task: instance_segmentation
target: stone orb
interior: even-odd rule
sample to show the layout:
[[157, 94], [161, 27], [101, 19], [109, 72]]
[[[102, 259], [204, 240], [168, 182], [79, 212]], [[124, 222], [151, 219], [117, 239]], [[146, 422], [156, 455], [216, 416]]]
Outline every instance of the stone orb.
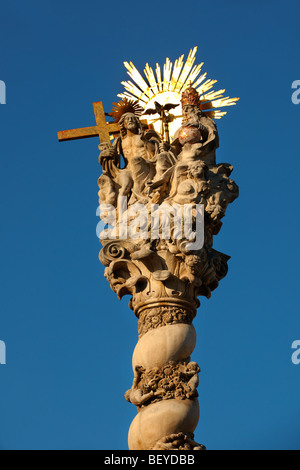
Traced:
[[197, 143], [201, 141], [201, 133], [199, 129], [195, 127], [190, 127], [186, 126], [188, 127], [183, 127], [179, 130], [178, 137], [180, 144], [183, 145], [187, 143], [194, 144], [192, 143]]
[[139, 340], [133, 353], [132, 362], [133, 369], [134, 371], [136, 366], [141, 366], [147, 369], [154, 367], [160, 367], [169, 361], [176, 361], [185, 359], [191, 355], [196, 345], [196, 332], [193, 325], [186, 324], [178, 324], [163, 326], [149, 331], [143, 336]]
[[128, 436], [128, 444], [130, 450], [148, 450], [152, 448], [158, 440], [171, 434], [180, 432], [187, 433], [194, 432], [198, 423], [199, 417], [199, 404], [197, 399], [191, 400], [182, 400], [170, 399], [151, 404], [146, 407], [142, 408], [131, 424]]

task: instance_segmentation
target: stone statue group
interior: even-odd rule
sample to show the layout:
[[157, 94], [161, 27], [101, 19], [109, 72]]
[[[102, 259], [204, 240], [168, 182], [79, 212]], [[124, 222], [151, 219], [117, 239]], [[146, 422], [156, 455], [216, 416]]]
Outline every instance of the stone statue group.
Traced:
[[112, 206], [118, 215], [118, 198], [125, 198], [129, 210], [136, 203], [144, 206], [168, 204], [183, 207], [188, 204], [201, 204], [204, 208], [204, 242], [200, 249], [191, 249], [185, 237], [179, 239], [174, 236], [176, 221], [170, 218], [170, 237], [110, 239], [101, 240], [100, 260], [105, 266], [105, 276], [120, 299], [125, 295], [131, 295], [129, 305], [139, 320], [139, 340], [133, 354], [133, 365], [134, 379], [131, 389], [126, 392], [126, 399], [138, 407], [138, 414], [132, 423], [129, 433], [129, 449], [203, 449], [194, 440], [193, 432], [197, 425], [199, 414], [197, 391], [199, 366], [189, 358], [195, 346], [196, 336], [192, 322], [199, 304], [198, 296], [208, 297], [227, 273], [229, 257], [213, 248], [213, 238], [220, 230], [227, 206], [238, 196], [238, 187], [230, 177], [233, 167], [227, 163], [216, 164], [216, 150], [220, 144], [215, 122], [201, 110], [200, 98], [196, 90], [190, 86], [181, 94], [182, 122], [171, 143], [162, 141], [159, 135], [152, 129], [146, 129], [134, 106], [126, 102], [118, 115], [120, 134], [111, 145], [101, 143], [99, 161], [103, 170], [99, 180], [99, 206]]

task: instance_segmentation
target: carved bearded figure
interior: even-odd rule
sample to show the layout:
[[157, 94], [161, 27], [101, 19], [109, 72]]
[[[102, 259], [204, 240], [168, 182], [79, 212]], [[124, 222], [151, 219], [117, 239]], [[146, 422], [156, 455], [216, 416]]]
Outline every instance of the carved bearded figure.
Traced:
[[[166, 152], [158, 134], [152, 130], [145, 130], [142, 123], [136, 113], [136, 108], [125, 103], [124, 107], [120, 106], [119, 112], [125, 111], [118, 120], [120, 131], [120, 136], [116, 138], [112, 146], [105, 144], [99, 146], [101, 151], [99, 161], [103, 168], [103, 174], [99, 180], [99, 185], [101, 190], [101, 185], [107, 189], [109, 185], [107, 181], [108, 176], [114, 189], [114, 193], [118, 192], [118, 196], [127, 196], [131, 203], [137, 202], [147, 203], [149, 190], [147, 183], [156, 178], [174, 163], [174, 159]], [[121, 157], [123, 157], [124, 167], [121, 169]], [[112, 199], [105, 195], [106, 199]]]
[[[100, 147], [100, 163], [102, 164], [105, 176], [109, 176], [114, 182], [120, 196], [128, 196], [128, 199], [132, 194], [136, 200], [143, 198], [143, 192], [147, 179], [151, 179], [155, 172], [155, 167], [151, 161], [155, 153], [155, 143], [146, 137], [143, 127], [139, 119], [133, 113], [129, 112], [123, 115], [119, 121], [120, 135], [114, 142], [113, 147], [104, 146]], [[109, 159], [115, 162], [114, 171], [107, 171], [105, 167]], [[125, 168], [121, 168], [121, 156], [123, 157]]]
[[219, 145], [219, 141], [217, 129], [215, 122], [208, 116], [203, 113], [200, 108], [201, 104], [199, 94], [193, 87], [188, 87], [182, 94], [181, 102], [182, 106], [182, 114], [183, 118], [181, 127], [179, 129], [175, 134], [173, 144], [180, 153], [180, 159], [186, 161], [200, 159], [209, 165], [213, 165], [216, 161], [215, 156], [215, 152]]

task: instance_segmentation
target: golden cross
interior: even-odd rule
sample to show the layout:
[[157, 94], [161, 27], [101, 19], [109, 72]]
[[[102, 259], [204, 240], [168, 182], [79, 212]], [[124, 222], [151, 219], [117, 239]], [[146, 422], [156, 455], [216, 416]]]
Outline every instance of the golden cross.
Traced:
[[94, 137], [99, 136], [100, 142], [101, 143], [107, 142], [110, 143], [110, 134], [114, 137], [119, 133], [119, 128], [117, 123], [113, 122], [107, 123], [103, 105], [102, 101], [92, 103], [93, 107], [96, 121], [96, 126], [75, 129], [62, 131], [58, 131], [58, 139], [61, 143], [61, 141], [74, 140], [83, 138]]

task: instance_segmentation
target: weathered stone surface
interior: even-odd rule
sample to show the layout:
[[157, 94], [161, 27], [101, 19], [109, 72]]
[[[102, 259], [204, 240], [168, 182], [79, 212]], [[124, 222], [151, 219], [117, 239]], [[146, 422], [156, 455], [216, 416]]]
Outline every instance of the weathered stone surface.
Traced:
[[[100, 235], [102, 246], [99, 257], [105, 268], [105, 276], [119, 299], [126, 295], [130, 296], [129, 306], [138, 319], [139, 340], [133, 355], [133, 384], [124, 397], [137, 407], [138, 413], [132, 424], [129, 434], [129, 447], [133, 449], [174, 450], [202, 450], [203, 446], [194, 441], [193, 431], [196, 427], [199, 415], [197, 396], [199, 365], [190, 358], [196, 344], [196, 335], [192, 322], [200, 305], [199, 296], [208, 297], [227, 273], [229, 256], [213, 249], [213, 239], [220, 231], [227, 206], [238, 197], [238, 187], [230, 177], [233, 168], [229, 163], [216, 163], [216, 151], [219, 145], [218, 129], [213, 119], [227, 114], [216, 108], [234, 105], [238, 98], [223, 97], [224, 90], [212, 91], [213, 80], [204, 80], [205, 74], [199, 77], [201, 65], [193, 66], [197, 48], [193, 48], [183, 66], [182, 55], [175, 63], [171, 75], [172, 63], [167, 58], [162, 82], [160, 66], [156, 66], [157, 83], [151, 67], [147, 63], [144, 71], [147, 83], [141, 76], [132, 63], [124, 63], [131, 78], [136, 83], [122, 82], [127, 92], [117, 96], [124, 100], [115, 104], [110, 114], [105, 112], [102, 102], [93, 103], [96, 126], [58, 132], [59, 141], [98, 136], [101, 140], [99, 161], [103, 171], [98, 181], [99, 187], [100, 218], [106, 227]], [[150, 124], [141, 119], [143, 115], [159, 115]], [[179, 130], [177, 122], [181, 116], [182, 120]], [[181, 111], [178, 105], [181, 92]], [[114, 119], [107, 123], [107, 115]]]
[[129, 449], [134, 450], [141, 450], [152, 449], [159, 440], [171, 434], [180, 432], [185, 433], [193, 432], [197, 425], [199, 418], [199, 405], [197, 399], [191, 400], [181, 400], [171, 399], [161, 401], [142, 408], [138, 414], [134, 419], [129, 430], [128, 441]]
[[133, 421], [129, 433], [129, 449], [203, 449], [192, 439], [199, 417], [197, 393], [199, 366], [190, 359], [196, 343], [196, 333], [192, 323], [199, 305], [199, 296], [210, 297], [212, 292], [227, 273], [229, 256], [213, 249], [213, 238], [220, 231], [227, 206], [238, 196], [238, 187], [230, 177], [233, 167], [227, 163], [216, 163], [216, 150], [219, 144], [217, 127], [213, 120], [201, 111], [196, 90], [190, 87], [182, 94], [182, 125], [171, 143], [162, 141], [159, 135], [152, 130], [145, 130], [139, 118], [132, 112], [122, 114], [118, 108], [121, 135], [114, 141], [113, 146], [101, 145], [99, 161], [103, 169], [99, 182], [100, 218], [113, 228], [103, 231], [101, 241], [103, 247], [98, 258], [105, 266], [105, 277], [120, 299], [125, 295], [130, 295], [129, 305], [138, 319], [139, 340], [134, 351], [132, 360], [134, 376], [132, 387], [125, 393], [125, 399], [137, 406], [138, 414]]
[[196, 344], [196, 332], [193, 325], [185, 324], [175, 324], [148, 331], [143, 337], [139, 339], [134, 351], [132, 361], [133, 371], [138, 365], [146, 369], [153, 367], [159, 367], [168, 362], [169, 361], [176, 361], [187, 358], [192, 354]]
[[197, 388], [199, 381], [198, 373], [200, 372], [200, 368], [196, 362], [191, 362], [187, 359], [182, 361], [171, 360], [164, 363], [161, 367], [155, 366], [149, 368], [145, 368], [141, 366], [136, 366], [134, 370], [134, 379], [132, 388], [125, 393], [126, 400], [137, 406], [138, 410], [142, 407], [158, 401], [174, 398], [178, 400], [192, 399], [198, 396]]

